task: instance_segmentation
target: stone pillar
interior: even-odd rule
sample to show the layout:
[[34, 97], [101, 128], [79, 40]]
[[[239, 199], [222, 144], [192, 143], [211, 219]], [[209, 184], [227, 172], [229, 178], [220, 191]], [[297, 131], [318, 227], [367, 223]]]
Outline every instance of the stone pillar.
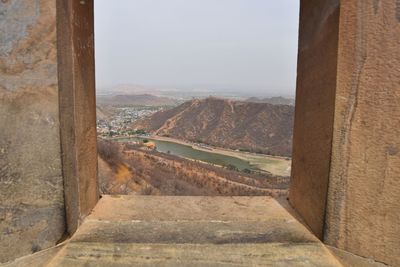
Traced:
[[342, 1], [340, 13], [340, 29], [334, 129], [330, 178], [328, 193], [325, 236], [326, 243], [362, 256], [395, 266], [400, 266], [400, 0], [353, 0], [351, 1]]
[[333, 0], [309, 0], [301, 1], [300, 10], [299, 40], [295, 118], [293, 144], [293, 160], [289, 201], [303, 217], [306, 222], [317, 236], [322, 239], [331, 154], [335, 98], [338, 45], [339, 1]]
[[99, 199], [99, 192], [97, 180], [97, 152], [95, 86], [94, 57], [94, 31], [93, 0], [76, 1], [62, 0], [57, 0], [57, 23], [60, 105], [61, 142], [62, 152], [65, 199], [67, 225], [70, 235], [75, 232], [83, 218], [88, 215]]
[[290, 202], [303, 217], [314, 233], [328, 244], [358, 255], [396, 266], [400, 264], [400, 0], [369, 0], [331, 1], [309, 1], [303, 0], [301, 4], [300, 34], [296, 112], [295, 119], [292, 182], [290, 192]]
[[65, 214], [61, 156], [60, 151], [60, 130], [58, 96], [56, 29], [56, 5], [54, 0], [9, 0], [0, 2], [0, 263], [55, 245], [65, 231]]
[[4, 262], [53, 246], [61, 239], [65, 232], [72, 234], [77, 228], [81, 220], [91, 211], [98, 199], [95, 102], [93, 26], [93, 1], [47, 0], [2, 0], [0, 4], [0, 232], [0, 262]]

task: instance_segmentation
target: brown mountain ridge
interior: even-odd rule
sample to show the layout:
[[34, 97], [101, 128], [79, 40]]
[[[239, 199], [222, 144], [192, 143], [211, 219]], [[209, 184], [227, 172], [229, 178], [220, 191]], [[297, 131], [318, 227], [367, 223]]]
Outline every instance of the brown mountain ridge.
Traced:
[[287, 156], [291, 156], [292, 138], [292, 131], [294, 116], [294, 107], [287, 105], [274, 105], [267, 103], [255, 103], [229, 100], [210, 97], [202, 100], [197, 99], [186, 102], [174, 108], [158, 112], [149, 117], [137, 121], [130, 126], [135, 129], [142, 129], [153, 134], [161, 136], [167, 136], [178, 139], [203, 143], [221, 147], [244, 150], [275, 155]]

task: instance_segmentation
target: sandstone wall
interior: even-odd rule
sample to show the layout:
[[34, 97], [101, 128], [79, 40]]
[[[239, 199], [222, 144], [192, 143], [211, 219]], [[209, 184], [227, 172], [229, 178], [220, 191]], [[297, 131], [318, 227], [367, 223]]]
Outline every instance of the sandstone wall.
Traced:
[[290, 201], [313, 231], [328, 244], [361, 256], [395, 266], [400, 266], [400, 4], [398, 0], [384, 0], [318, 1], [309, 1], [303, 0], [301, 4], [298, 74], [293, 156], [292, 181], [290, 191]]
[[333, 0], [311, 0], [301, 2], [299, 33], [298, 68], [294, 131], [293, 144], [293, 153], [291, 185], [289, 198], [290, 202], [303, 217], [307, 223], [318, 237], [322, 238], [329, 172], [333, 126], [336, 80], [338, 37], [339, 1]]
[[56, 0], [5, 0], [0, 2], [0, 161], [0, 263], [54, 245], [61, 237], [65, 230], [63, 187], [60, 153], [60, 138], [58, 102], [56, 33]]
[[85, 216], [89, 214], [99, 199], [99, 192], [97, 178], [97, 147], [96, 114], [94, 46], [94, 27], [93, 0], [75, 1], [57, 0], [57, 36], [59, 85], [61, 142], [66, 212], [67, 230], [69, 234], [73, 234], [77, 229]]
[[400, 266], [400, 0], [353, 0], [351, 1], [342, 1], [340, 13], [340, 29], [335, 117], [331, 168], [326, 219], [325, 241], [329, 244], [362, 256], [371, 258], [395, 266]]

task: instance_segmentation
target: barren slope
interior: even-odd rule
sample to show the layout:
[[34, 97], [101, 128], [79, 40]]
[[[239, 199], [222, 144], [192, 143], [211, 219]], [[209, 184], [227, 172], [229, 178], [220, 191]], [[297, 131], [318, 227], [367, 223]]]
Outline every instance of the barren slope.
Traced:
[[287, 105], [274, 105], [266, 103], [255, 103], [235, 101], [213, 98], [189, 101], [173, 109], [158, 112], [147, 118], [138, 121], [133, 124], [131, 128], [143, 129], [154, 134], [185, 140], [205, 143], [218, 146], [235, 149], [240, 149], [271, 154], [287, 156], [291, 156], [293, 118], [294, 116], [294, 107]]
[[234, 171], [211, 165], [181, 158], [171, 155], [150, 151], [144, 150], [134, 145], [117, 143], [118, 142], [108, 141], [98, 139], [99, 163], [99, 176], [101, 192], [105, 194], [131, 194], [154, 195], [253, 195], [286, 196], [289, 181], [289, 177], [272, 176], [268, 174], [252, 174]]

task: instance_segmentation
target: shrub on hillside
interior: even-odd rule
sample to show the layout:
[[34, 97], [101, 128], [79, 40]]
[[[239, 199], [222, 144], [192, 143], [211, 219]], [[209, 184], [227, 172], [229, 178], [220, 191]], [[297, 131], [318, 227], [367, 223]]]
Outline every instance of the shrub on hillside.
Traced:
[[105, 161], [113, 167], [117, 166], [116, 165], [122, 161], [120, 149], [119, 144], [115, 142], [106, 140], [98, 139], [97, 146], [99, 156]]

